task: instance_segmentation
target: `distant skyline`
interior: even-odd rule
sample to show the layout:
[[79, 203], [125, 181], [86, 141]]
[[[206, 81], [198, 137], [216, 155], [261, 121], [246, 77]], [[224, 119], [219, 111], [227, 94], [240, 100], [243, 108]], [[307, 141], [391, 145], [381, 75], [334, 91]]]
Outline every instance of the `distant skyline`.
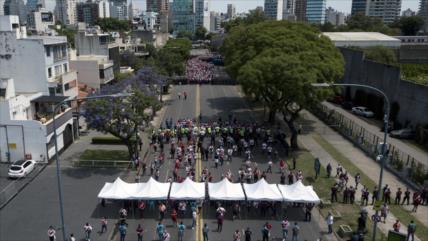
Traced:
[[[235, 5], [237, 13], [246, 12], [249, 10], [254, 9], [258, 6], [264, 6], [264, 0], [210, 0], [210, 11], [223, 12], [224, 14], [227, 10], [227, 4], [231, 3]], [[339, 11], [348, 14], [352, 11], [351, 10], [352, 0], [327, 0], [327, 7], [331, 7]], [[402, 0], [402, 7], [401, 11], [405, 10], [409, 8], [414, 11], [418, 11], [419, 5], [420, 0]], [[132, 0], [134, 7], [144, 11], [146, 7], [146, 0]], [[48, 9], [52, 11], [55, 5], [55, 0], [45, 0]]]

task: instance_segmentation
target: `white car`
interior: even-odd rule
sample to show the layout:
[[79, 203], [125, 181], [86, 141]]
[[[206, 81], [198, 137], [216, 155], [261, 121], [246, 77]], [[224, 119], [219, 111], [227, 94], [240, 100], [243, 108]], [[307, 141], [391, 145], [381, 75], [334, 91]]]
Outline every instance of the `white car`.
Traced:
[[33, 160], [18, 160], [11, 165], [8, 172], [8, 176], [11, 178], [20, 178], [24, 177], [33, 171], [35, 167], [36, 162]]
[[369, 118], [374, 116], [374, 113], [367, 108], [362, 106], [357, 106], [359, 107], [353, 107], [351, 111], [353, 112], [351, 113]]

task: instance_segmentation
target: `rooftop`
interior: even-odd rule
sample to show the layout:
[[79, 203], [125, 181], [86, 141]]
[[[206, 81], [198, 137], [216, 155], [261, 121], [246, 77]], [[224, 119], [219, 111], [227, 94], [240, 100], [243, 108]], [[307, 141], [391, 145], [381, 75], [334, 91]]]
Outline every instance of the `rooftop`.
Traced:
[[334, 42], [336, 46], [352, 45], [364, 47], [377, 45], [381, 45], [391, 47], [400, 47], [401, 41], [398, 39], [381, 33], [375, 32], [323, 32], [323, 35], [328, 37]]
[[49, 45], [62, 44], [66, 44], [67, 42], [67, 37], [63, 36], [39, 36], [33, 35], [35, 36], [28, 36], [28, 37], [21, 40], [42, 40], [44, 45]]

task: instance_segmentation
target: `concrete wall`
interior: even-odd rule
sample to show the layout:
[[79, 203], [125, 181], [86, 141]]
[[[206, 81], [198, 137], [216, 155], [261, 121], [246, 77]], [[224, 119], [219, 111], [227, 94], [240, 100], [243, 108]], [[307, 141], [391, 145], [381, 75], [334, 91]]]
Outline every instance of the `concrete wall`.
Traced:
[[2, 58], [0, 62], [0, 78], [14, 78], [15, 82], [15, 88], [16, 92], [25, 93], [43, 92], [43, 93], [48, 94], [47, 79], [47, 69], [45, 66], [45, 53], [42, 41], [24, 40], [18, 40], [17, 42], [15, 35], [11, 32], [0, 32], [0, 56], [8, 56], [8, 58]]
[[424, 44], [426, 45], [403, 45], [400, 47], [399, 54], [399, 59], [400, 63], [428, 63], [428, 44]]
[[77, 77], [79, 81], [79, 83], [84, 83], [93, 88], [98, 89], [100, 88], [100, 84], [99, 71], [98, 62], [95, 60], [70, 60], [70, 68], [75, 71], [77, 71]]
[[[400, 80], [400, 70], [398, 67], [387, 65], [365, 60], [362, 52], [343, 48], [340, 48], [341, 51], [344, 57], [346, 65], [345, 74], [342, 80], [343, 83], [366, 84], [380, 89], [385, 92], [390, 100], [391, 104], [395, 102], [399, 104], [399, 111], [396, 120], [402, 124], [408, 123], [414, 126], [419, 123], [428, 123], [428, 86], [419, 85], [408, 81]], [[357, 88], [352, 88], [352, 97], [354, 97]], [[369, 91], [364, 89], [365, 92], [370, 93], [375, 93]]]

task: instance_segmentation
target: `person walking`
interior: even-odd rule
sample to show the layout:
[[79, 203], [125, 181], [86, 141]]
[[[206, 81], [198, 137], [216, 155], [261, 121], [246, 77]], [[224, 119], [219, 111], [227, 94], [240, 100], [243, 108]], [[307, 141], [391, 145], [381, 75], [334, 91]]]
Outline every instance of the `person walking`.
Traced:
[[208, 241], [208, 238], [209, 228], [207, 224], [208, 223], [205, 223], [202, 230], [203, 234], [203, 241]]
[[177, 227], [178, 222], [177, 221], [177, 215], [178, 215], [176, 210], [177, 209], [173, 208], [171, 214], [171, 219], [175, 227], [176, 225]]
[[289, 222], [286, 216], [281, 223], [282, 235], [282, 241], [285, 241], [288, 235]]
[[381, 206], [380, 210], [381, 214], [381, 217], [385, 218], [384, 219], [383, 223], [384, 222], [385, 223], [389, 212], [389, 208], [386, 202]]
[[101, 220], [101, 229], [100, 234], [102, 234], [107, 231], [107, 224], [108, 222], [106, 217], [103, 217]]
[[409, 205], [410, 197], [410, 193], [411, 195], [409, 188], [406, 188], [406, 191], [404, 193], [404, 197], [402, 202], [401, 205], [404, 205], [405, 201], [407, 205]]
[[267, 222], [266, 222], [262, 229], [262, 240], [265, 241], [269, 241], [270, 232], [269, 225], [271, 225]]
[[178, 226], [178, 241], [183, 241], [184, 233], [186, 227], [185, 226], [182, 221], [181, 221], [179, 225]]
[[161, 203], [159, 206], [159, 211], [160, 221], [162, 221], [164, 219], [165, 215], [166, 207], [164, 203]]
[[328, 212], [328, 215], [326, 219], [326, 222], [328, 226], [328, 232], [330, 235], [333, 231], [333, 228], [334, 218], [332, 214], [330, 213], [332, 212]]
[[222, 230], [223, 223], [224, 219], [224, 214], [223, 212], [219, 212], [217, 219], [218, 229], [217, 227], [217, 232], [221, 232]]
[[73, 233], [71, 233], [70, 236], [69, 241], [76, 241], [76, 240]]
[[49, 241], [55, 241], [56, 239], [56, 230], [52, 227], [54, 226], [49, 226], [47, 233], [49, 238]]
[[127, 231], [127, 227], [125, 223], [121, 224], [120, 224], [118, 228], [120, 236], [120, 241], [125, 241], [125, 239]]
[[193, 209], [192, 214], [192, 229], [195, 229], [197, 216], [197, 212], [196, 209]]
[[252, 232], [248, 226], [244, 233], [245, 239], [245, 241], [251, 241], [251, 238]]
[[238, 228], [234, 233], [233, 236], [233, 241], [240, 241], [241, 237], [241, 234]]
[[163, 234], [162, 241], [170, 241], [170, 237], [171, 237], [169, 233], [165, 230], [164, 230]]
[[164, 240], [163, 239], [163, 235], [165, 228], [164, 226], [160, 221], [156, 227], [156, 231], [158, 235], [160, 241]]
[[138, 224], [138, 226], [136, 230], [137, 234], [137, 240], [139, 241], [143, 241], [143, 233], [144, 231], [141, 225], [142, 224]]
[[327, 177], [330, 178], [332, 170], [332, 167], [330, 163], [329, 162], [326, 168], [327, 173]]
[[406, 241], [409, 241], [411, 236], [412, 240], [413, 241], [415, 240], [414, 236], [416, 229], [416, 225], [412, 219], [411, 221], [407, 228], [407, 237]]
[[300, 227], [299, 227], [297, 222], [295, 222], [293, 227], [292, 230], [292, 241], [298, 241], [298, 237], [300, 229]]
[[93, 228], [92, 227], [89, 223], [86, 223], [83, 228], [84, 228], [85, 238], [87, 241], [91, 241], [90, 240], [91, 233]]

